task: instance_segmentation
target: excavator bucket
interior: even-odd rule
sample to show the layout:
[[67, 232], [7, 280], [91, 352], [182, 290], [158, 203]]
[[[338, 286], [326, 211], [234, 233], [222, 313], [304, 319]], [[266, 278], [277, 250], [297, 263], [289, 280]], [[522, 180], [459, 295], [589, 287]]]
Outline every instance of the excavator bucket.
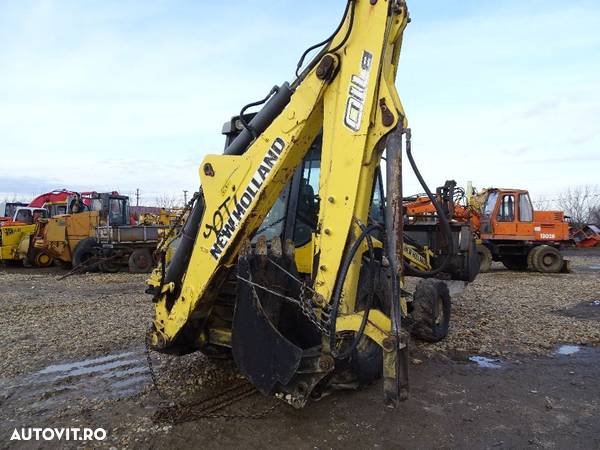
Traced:
[[[276, 385], [288, 385], [299, 367], [303, 352], [301, 348], [290, 341], [280, 330], [283, 317], [282, 311], [284, 299], [278, 297], [274, 292], [291, 297], [295, 294], [291, 278], [281, 269], [285, 269], [291, 273], [296, 270], [292, 254], [283, 254], [280, 238], [273, 239], [269, 249], [265, 238], [261, 237], [253, 248], [248, 242], [238, 257], [238, 297], [234, 313], [232, 331], [232, 350], [234, 359], [240, 371], [255, 385], [258, 390], [267, 395], [273, 395]], [[280, 267], [274, 267], [273, 260]]]

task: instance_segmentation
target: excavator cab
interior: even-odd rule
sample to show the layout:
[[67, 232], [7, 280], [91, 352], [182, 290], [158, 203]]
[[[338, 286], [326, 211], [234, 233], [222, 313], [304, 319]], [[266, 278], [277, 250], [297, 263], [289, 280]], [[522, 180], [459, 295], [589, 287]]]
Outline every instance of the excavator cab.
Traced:
[[528, 192], [524, 190], [510, 189], [489, 189], [484, 192], [481, 213], [481, 222], [480, 229], [481, 235], [485, 237], [493, 235], [505, 239], [522, 239], [526, 236], [532, 234], [533, 230], [534, 212], [530, 197]]

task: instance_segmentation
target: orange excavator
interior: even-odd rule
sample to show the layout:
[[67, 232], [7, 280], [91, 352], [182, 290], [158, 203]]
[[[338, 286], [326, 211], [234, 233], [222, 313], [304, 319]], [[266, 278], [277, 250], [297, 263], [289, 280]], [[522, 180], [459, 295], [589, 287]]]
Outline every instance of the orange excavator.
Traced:
[[[560, 253], [560, 249], [571, 241], [569, 237], [569, 226], [562, 211], [534, 211], [528, 190], [518, 189], [488, 188], [479, 193], [466, 191], [457, 187], [455, 181], [448, 181], [436, 190], [436, 197], [441, 204], [448, 219], [456, 223], [469, 223], [477, 241], [477, 249], [480, 261], [480, 272], [489, 271], [492, 261], [501, 261], [509, 270], [525, 270], [530, 269], [544, 273], [554, 273], [568, 270], [568, 264]], [[419, 195], [404, 200], [404, 213], [410, 223], [421, 223], [425, 221], [436, 221], [436, 212], [428, 197]]]

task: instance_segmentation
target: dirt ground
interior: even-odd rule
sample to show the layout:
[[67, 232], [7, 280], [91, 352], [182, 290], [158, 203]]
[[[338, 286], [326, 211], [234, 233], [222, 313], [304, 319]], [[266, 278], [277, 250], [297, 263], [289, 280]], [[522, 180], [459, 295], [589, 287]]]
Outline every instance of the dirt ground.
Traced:
[[495, 263], [492, 273], [482, 274], [461, 294], [453, 297], [453, 314], [449, 339], [434, 345], [416, 342], [411, 345], [410, 398], [395, 411], [383, 407], [381, 382], [359, 391], [337, 392], [298, 411], [255, 393], [218, 412], [225, 415], [265, 413], [264, 418], [193, 418], [194, 408], [178, 408], [178, 404], [194, 402], [225, 386], [243, 382], [229, 362], [207, 361], [200, 353], [179, 357], [151, 354], [161, 391], [169, 398], [161, 400], [152, 386], [142, 339], [152, 315], [152, 302], [143, 292], [145, 275], [119, 274], [87, 274], [59, 280], [60, 269], [0, 268], [0, 339], [3, 343], [0, 361], [0, 448], [78, 447], [78, 443], [9, 441], [15, 427], [102, 427], [108, 431], [105, 442], [79, 442], [80, 447], [187, 448], [371, 448], [600, 448], [600, 250], [567, 252], [573, 264], [573, 273], [552, 275], [512, 272]]

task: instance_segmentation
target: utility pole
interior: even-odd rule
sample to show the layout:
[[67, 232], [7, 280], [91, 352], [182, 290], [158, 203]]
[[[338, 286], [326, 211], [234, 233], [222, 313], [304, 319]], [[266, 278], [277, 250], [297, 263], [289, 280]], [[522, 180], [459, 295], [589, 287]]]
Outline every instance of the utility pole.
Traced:
[[184, 205], [188, 204], [187, 203], [187, 196], [188, 190], [183, 190], [184, 196]]
[[137, 188], [136, 191], [136, 207], [139, 207], [139, 201], [140, 195], [139, 188]]

